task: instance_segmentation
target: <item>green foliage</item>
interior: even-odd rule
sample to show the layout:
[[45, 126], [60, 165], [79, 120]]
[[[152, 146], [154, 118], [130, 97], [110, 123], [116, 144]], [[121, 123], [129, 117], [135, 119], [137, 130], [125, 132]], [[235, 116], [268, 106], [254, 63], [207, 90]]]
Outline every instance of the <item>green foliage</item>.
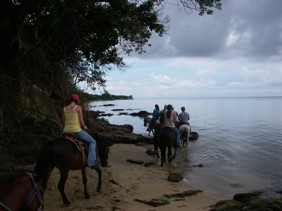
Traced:
[[[164, 1], [141, 0], [134, 1], [130, 0], [100, 1], [74, 1], [70, 0], [60, 1], [51, 0], [39, 1], [20, 1], [20, 4], [12, 4], [17, 1], [5, 0], [1, 4], [1, 14], [0, 27], [3, 32], [3, 37], [0, 42], [3, 47], [1, 50], [4, 56], [3, 61], [3, 65], [8, 71], [13, 70], [11, 75], [17, 79], [23, 80], [28, 83], [51, 85], [56, 85], [56, 75], [57, 71], [67, 73], [74, 84], [85, 80], [91, 88], [96, 89], [97, 86], [104, 87], [106, 82], [104, 78], [107, 71], [112, 69], [113, 65], [122, 68], [126, 67], [122, 57], [125, 53], [129, 55], [133, 52], [144, 53], [143, 47], [147, 44], [153, 32], [161, 36], [167, 31], [168, 16], [162, 19], [160, 14], [164, 5]], [[198, 10], [200, 15], [206, 14], [211, 14], [213, 8], [221, 9], [221, 5], [220, 0], [186, 0], [178, 2], [185, 8]]]
[[9, 163], [5, 163], [0, 166], [0, 172], [5, 172], [9, 173], [15, 170], [15, 165], [13, 163], [7, 162]]
[[[66, 0], [62, 1], [54, 0], [30, 1], [3, 0], [0, 4], [0, 27], [1, 33], [0, 46], [0, 91], [1, 97], [0, 112], [11, 118], [14, 115], [21, 115], [22, 110], [31, 109], [27, 113], [37, 112], [40, 116], [40, 108], [34, 98], [34, 92], [42, 93], [42, 97], [48, 97], [49, 101], [66, 102], [70, 93], [79, 91], [76, 87], [77, 83], [84, 81], [94, 90], [99, 87], [104, 89], [106, 84], [105, 76], [114, 66], [120, 69], [127, 68], [122, 56], [135, 52], [144, 53], [143, 46], [150, 45], [149, 40], [153, 33], [161, 36], [167, 31], [168, 17], [162, 18], [161, 14], [165, 1], [157, 0], [108, 0], [80, 1]], [[185, 8], [198, 10], [200, 14], [211, 14], [211, 8], [220, 9], [220, 0], [182, 0], [178, 2]], [[107, 94], [103, 97], [115, 99], [114, 95], [107, 96]]]

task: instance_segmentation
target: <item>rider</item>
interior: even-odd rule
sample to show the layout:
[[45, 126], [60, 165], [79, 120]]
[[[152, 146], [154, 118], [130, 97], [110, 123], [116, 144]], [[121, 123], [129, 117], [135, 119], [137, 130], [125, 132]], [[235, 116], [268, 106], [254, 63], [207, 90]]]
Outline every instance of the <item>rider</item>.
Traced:
[[164, 113], [164, 120], [163, 127], [168, 127], [172, 129], [175, 133], [177, 137], [177, 148], [180, 148], [180, 133], [178, 129], [175, 125], [175, 124], [177, 120], [177, 115], [175, 111], [173, 111], [173, 109], [172, 105], [168, 104], [170, 105], [167, 105], [167, 109]]
[[160, 116], [160, 112], [159, 105], [157, 104], [155, 104], [155, 107], [153, 111], [152, 118], [149, 123], [149, 125], [147, 129], [147, 130], [149, 133], [149, 135], [152, 130], [156, 121], [157, 120], [158, 120]]
[[178, 119], [180, 123], [180, 125], [185, 124], [187, 124], [189, 127], [189, 123], [188, 120], [190, 120], [190, 118], [189, 113], [185, 111], [185, 107], [183, 106], [182, 105], [181, 110], [182, 112], [178, 115]]
[[87, 163], [91, 168], [94, 168], [98, 163], [96, 159], [96, 141], [84, 130], [88, 129], [84, 122], [83, 116], [82, 113], [82, 107], [78, 105], [80, 101], [79, 96], [76, 94], [71, 94], [70, 101], [70, 103], [66, 106], [63, 109], [62, 121], [63, 127], [63, 132], [69, 133], [73, 133], [79, 138], [83, 140], [89, 144], [89, 148], [88, 152]]

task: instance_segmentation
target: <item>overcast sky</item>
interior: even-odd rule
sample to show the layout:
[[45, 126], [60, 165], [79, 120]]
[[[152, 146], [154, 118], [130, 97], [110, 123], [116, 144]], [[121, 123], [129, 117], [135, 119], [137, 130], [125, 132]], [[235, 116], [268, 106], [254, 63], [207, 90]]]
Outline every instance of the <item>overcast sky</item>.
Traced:
[[119, 95], [133, 95], [134, 98], [143, 97], [222, 97], [271, 96], [282, 96], [282, 0], [223, 0], [222, 10], [210, 15], [199, 16], [197, 12], [192, 11], [188, 14], [181, 10], [175, 5], [166, 5], [165, 12], [170, 18], [168, 35], [161, 38], [154, 36], [150, 41], [152, 47], [146, 49], [147, 53], [140, 56], [132, 56], [125, 59], [129, 67], [126, 71], [113, 70], [107, 74], [107, 89], [109, 93]]

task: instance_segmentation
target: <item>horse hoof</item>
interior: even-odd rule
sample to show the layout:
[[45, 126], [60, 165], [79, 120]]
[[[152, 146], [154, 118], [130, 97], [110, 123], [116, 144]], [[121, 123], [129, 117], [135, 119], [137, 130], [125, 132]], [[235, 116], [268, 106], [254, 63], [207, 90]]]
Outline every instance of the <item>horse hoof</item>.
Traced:
[[101, 193], [101, 188], [97, 188], [97, 192]]
[[71, 203], [68, 201], [64, 203], [66, 207], [69, 207]]
[[85, 199], [90, 199], [90, 195], [88, 194], [86, 194], [85, 197]]

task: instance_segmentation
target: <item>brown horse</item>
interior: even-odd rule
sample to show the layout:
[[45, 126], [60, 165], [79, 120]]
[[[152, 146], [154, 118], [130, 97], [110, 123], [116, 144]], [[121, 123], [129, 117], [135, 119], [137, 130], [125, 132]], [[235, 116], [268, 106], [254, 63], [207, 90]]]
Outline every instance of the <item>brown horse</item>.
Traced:
[[[75, 144], [74, 142], [65, 137], [59, 137], [48, 143], [44, 146], [39, 155], [37, 161], [36, 165], [34, 169], [42, 178], [42, 184], [44, 189], [46, 189], [49, 177], [53, 169], [56, 167], [58, 168], [61, 176], [59, 181], [58, 188], [62, 198], [63, 202], [67, 207], [70, 203], [64, 191], [66, 181], [67, 181], [69, 170], [81, 170], [83, 180], [84, 188], [84, 194], [86, 199], [90, 198], [87, 188], [87, 180], [85, 168], [87, 167], [87, 151], [84, 146]], [[101, 170], [98, 165], [95, 169], [98, 174], [98, 185], [96, 190], [101, 193]], [[100, 152], [103, 147], [102, 145], [98, 140], [96, 145], [99, 151], [101, 163], [105, 162], [103, 157]]]
[[[160, 129], [158, 143], [159, 148], [160, 146], [161, 154], [161, 166], [163, 166], [163, 164], [166, 160], [166, 156], [167, 157], [169, 165], [170, 165], [171, 161], [175, 158], [176, 154], [177, 146], [177, 138], [175, 133], [171, 128], [167, 127], [163, 127]], [[172, 154], [172, 148], [174, 148], [174, 153], [172, 157]], [[166, 153], [166, 148], [167, 150], [167, 156]]]
[[0, 179], [0, 210], [3, 211], [34, 211], [43, 209], [43, 190], [41, 186], [41, 181], [38, 181], [37, 175], [33, 172], [25, 170], [17, 170], [11, 173], [3, 175]]

